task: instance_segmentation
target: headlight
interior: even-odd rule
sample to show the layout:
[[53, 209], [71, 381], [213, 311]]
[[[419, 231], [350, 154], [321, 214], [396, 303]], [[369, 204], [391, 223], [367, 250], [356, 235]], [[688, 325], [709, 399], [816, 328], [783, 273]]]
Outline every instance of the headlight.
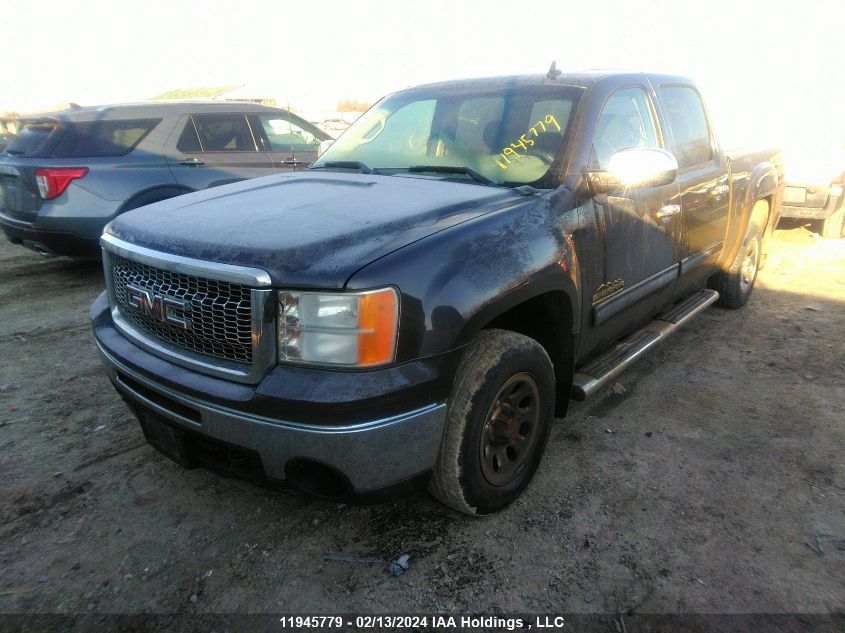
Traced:
[[364, 367], [376, 366], [392, 362], [395, 356], [399, 314], [398, 294], [392, 287], [358, 293], [336, 293], [279, 291], [278, 352], [279, 362], [284, 362]]

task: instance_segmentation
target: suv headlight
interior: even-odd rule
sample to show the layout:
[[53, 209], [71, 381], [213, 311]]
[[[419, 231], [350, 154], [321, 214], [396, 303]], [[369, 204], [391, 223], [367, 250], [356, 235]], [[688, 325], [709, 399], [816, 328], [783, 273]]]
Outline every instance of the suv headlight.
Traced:
[[278, 334], [278, 361], [282, 362], [359, 367], [370, 367], [392, 362], [395, 357], [399, 315], [398, 295], [394, 287], [355, 293], [331, 293], [303, 291], [280, 291], [278, 295], [279, 305]]

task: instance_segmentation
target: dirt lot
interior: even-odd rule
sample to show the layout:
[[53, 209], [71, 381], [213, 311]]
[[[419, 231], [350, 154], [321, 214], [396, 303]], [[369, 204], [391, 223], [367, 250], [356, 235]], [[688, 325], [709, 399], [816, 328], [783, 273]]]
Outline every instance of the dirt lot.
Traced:
[[[423, 493], [390, 504], [350, 507], [259, 488], [200, 470], [184, 471], [147, 446], [137, 425], [102, 373], [88, 325], [88, 307], [103, 285], [99, 265], [43, 258], [3, 242], [0, 254], [0, 612], [395, 612], [399, 611], [546, 612], [830, 612], [845, 608], [845, 242], [818, 239], [803, 226], [777, 232], [769, 264], [748, 307], [735, 313], [714, 308], [620, 378], [625, 393], [605, 392], [555, 423], [545, 461], [527, 493], [506, 512], [478, 521], [449, 513]], [[409, 552], [411, 568], [403, 577], [391, 577], [384, 565], [322, 560], [325, 553], [390, 557]]]

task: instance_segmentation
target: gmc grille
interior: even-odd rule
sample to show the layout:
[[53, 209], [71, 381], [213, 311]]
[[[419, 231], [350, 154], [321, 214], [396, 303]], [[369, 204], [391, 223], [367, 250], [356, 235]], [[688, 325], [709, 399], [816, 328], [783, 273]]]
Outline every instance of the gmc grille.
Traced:
[[[111, 253], [111, 272], [114, 298], [124, 316], [138, 328], [174, 346], [197, 353], [246, 364], [253, 362], [251, 288], [243, 285], [172, 272], [136, 262]], [[129, 304], [126, 290], [128, 283], [148, 291], [185, 302], [185, 312], [190, 322], [189, 330], [148, 315]]]

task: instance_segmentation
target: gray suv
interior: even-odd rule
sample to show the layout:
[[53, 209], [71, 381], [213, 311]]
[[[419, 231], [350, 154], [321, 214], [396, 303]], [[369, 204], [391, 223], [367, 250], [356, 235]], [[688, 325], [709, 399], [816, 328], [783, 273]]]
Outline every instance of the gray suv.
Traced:
[[106, 223], [124, 211], [197, 190], [280, 172], [303, 169], [316, 159], [319, 143], [330, 138], [325, 132], [285, 110], [244, 103], [146, 103], [72, 109], [22, 121], [19, 132], [0, 155], [0, 225], [9, 240], [45, 254], [60, 254], [78, 257], [98, 257], [98, 240]]

